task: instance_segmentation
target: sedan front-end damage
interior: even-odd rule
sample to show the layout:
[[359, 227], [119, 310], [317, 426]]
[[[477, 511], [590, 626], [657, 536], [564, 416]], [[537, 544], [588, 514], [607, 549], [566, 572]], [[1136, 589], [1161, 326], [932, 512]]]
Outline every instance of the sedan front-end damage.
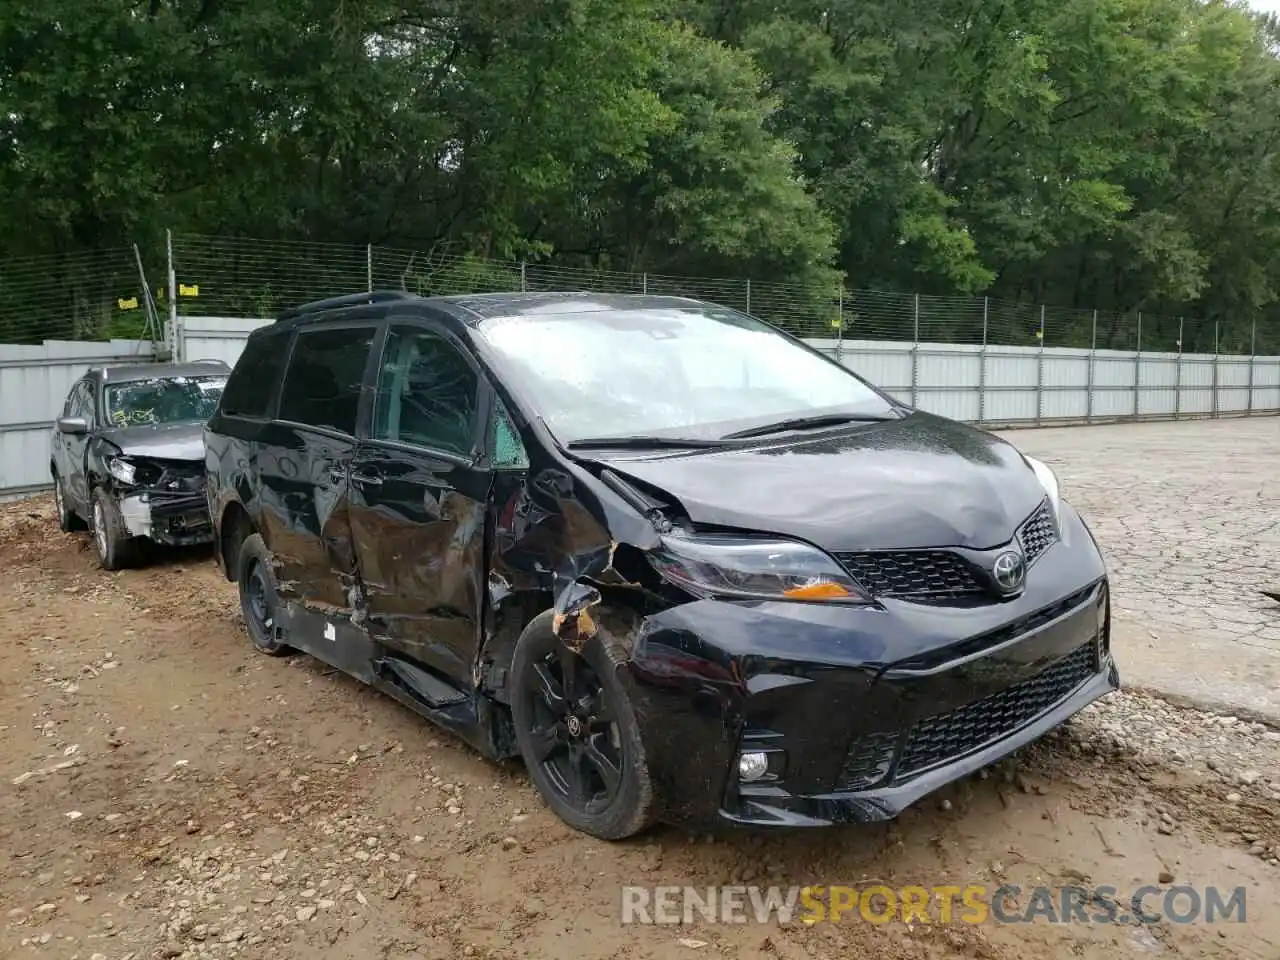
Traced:
[[[114, 499], [124, 527], [130, 536], [144, 538], [166, 546], [185, 546], [212, 543], [213, 533], [203, 486], [203, 464], [143, 462], [113, 458], [108, 468], [109, 480], [105, 487]], [[127, 483], [121, 475], [130, 477]]]

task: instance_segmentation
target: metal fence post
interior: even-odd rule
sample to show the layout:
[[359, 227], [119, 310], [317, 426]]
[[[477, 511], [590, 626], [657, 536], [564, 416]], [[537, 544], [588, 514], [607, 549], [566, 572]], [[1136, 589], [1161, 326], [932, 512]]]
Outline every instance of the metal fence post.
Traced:
[[1252, 320], [1251, 327], [1250, 349], [1248, 363], [1248, 386], [1246, 414], [1251, 416], [1253, 412], [1255, 374], [1256, 344], [1256, 317]]
[[1212, 365], [1212, 418], [1218, 418], [1220, 406], [1219, 395], [1219, 322], [1215, 321], [1214, 328], [1215, 332], [1214, 339], [1214, 351]]
[[1137, 346], [1134, 361], [1134, 385], [1133, 416], [1135, 420], [1140, 416], [1141, 406], [1142, 342], [1142, 318], [1141, 311], [1137, 312]]
[[836, 358], [838, 363], [843, 364], [842, 352], [843, 330], [843, 280], [838, 287], [837, 318]]
[[911, 352], [911, 407], [916, 407], [918, 403], [919, 386], [918, 382], [919, 372], [918, 368], [920, 336], [919, 330], [920, 322], [920, 294], [914, 294], [914, 303], [913, 338]]
[[746, 281], [746, 302], [745, 311], [749, 316], [751, 313], [751, 282], [749, 278]]
[[366, 268], [368, 292], [372, 293], [374, 288], [373, 271], [373, 248], [371, 243], [366, 245]]
[[1174, 420], [1180, 419], [1181, 403], [1182, 375], [1183, 362], [1182, 358], [1183, 348], [1184, 318], [1180, 317], [1179, 322], [1175, 373]]
[[1087, 392], [1086, 423], [1092, 423], [1094, 414], [1094, 396], [1097, 326], [1098, 310], [1094, 309], [1092, 315], [1091, 343], [1088, 363], [1086, 388]]
[[166, 341], [170, 359], [177, 361], [182, 360], [184, 351], [179, 326], [177, 304], [177, 286], [171, 230], [166, 229], [167, 284], [168, 290], [168, 321], [166, 333]]
[[526, 263], [521, 260], [520, 267], [520, 292], [527, 292], [526, 275]]
[[648, 284], [647, 271], [642, 274], [642, 293], [647, 295], [648, 291]]
[[979, 356], [980, 361], [979, 370], [978, 399], [978, 423], [986, 422], [986, 397], [987, 349], [989, 318], [989, 297], [983, 297], [982, 344]]
[[1037, 425], [1041, 424], [1043, 416], [1044, 386], [1045, 323], [1046, 307], [1042, 304], [1040, 311], [1040, 322], [1038, 334], [1039, 348], [1037, 356], [1036, 416], [1035, 421]]

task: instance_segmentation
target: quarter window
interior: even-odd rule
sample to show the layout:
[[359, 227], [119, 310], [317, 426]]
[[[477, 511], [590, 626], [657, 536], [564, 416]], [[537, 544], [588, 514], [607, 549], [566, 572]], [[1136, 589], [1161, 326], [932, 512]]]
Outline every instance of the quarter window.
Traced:
[[355, 434], [364, 372], [376, 330], [370, 326], [305, 331], [298, 334], [284, 382], [279, 411], [279, 419], [336, 430], [348, 434]]
[[457, 348], [440, 335], [413, 328], [395, 327], [388, 336], [379, 377], [373, 432], [373, 438], [415, 445], [469, 457], [473, 451], [477, 419], [478, 375]]
[[529, 464], [526, 451], [515, 426], [505, 405], [500, 398], [495, 396], [494, 401], [494, 448], [492, 456], [493, 466], [500, 468], [527, 468]]

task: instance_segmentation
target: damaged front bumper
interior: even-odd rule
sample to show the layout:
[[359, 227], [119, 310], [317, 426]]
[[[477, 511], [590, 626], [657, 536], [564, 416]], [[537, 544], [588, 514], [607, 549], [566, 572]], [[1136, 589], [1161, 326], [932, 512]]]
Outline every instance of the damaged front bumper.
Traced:
[[123, 523], [130, 536], [142, 537], [167, 546], [184, 546], [212, 543], [214, 538], [207, 502], [202, 493], [164, 494], [142, 491], [135, 493], [117, 494], [117, 502]]
[[994, 762], [1056, 727], [1120, 684], [1111, 650], [1107, 574], [1095, 546], [1073, 510], [1063, 516], [1073, 536], [1048, 551], [1034, 566], [1020, 598], [964, 608], [889, 600], [861, 610], [782, 602], [734, 603], [698, 600], [649, 616], [636, 638], [626, 672], [664, 819], [680, 822], [812, 826], [891, 819], [926, 794]]

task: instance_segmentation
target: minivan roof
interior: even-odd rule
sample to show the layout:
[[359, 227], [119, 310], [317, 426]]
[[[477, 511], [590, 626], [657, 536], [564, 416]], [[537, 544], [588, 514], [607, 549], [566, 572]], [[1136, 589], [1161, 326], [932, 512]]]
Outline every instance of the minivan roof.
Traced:
[[586, 291], [568, 292], [502, 292], [423, 297], [399, 291], [375, 291], [367, 293], [328, 298], [290, 308], [279, 315], [275, 324], [292, 325], [320, 319], [335, 311], [388, 302], [411, 302], [440, 311], [467, 325], [473, 326], [484, 320], [502, 317], [525, 316], [541, 314], [654, 309], [703, 305], [701, 301], [683, 297], [637, 294], [598, 293]]

